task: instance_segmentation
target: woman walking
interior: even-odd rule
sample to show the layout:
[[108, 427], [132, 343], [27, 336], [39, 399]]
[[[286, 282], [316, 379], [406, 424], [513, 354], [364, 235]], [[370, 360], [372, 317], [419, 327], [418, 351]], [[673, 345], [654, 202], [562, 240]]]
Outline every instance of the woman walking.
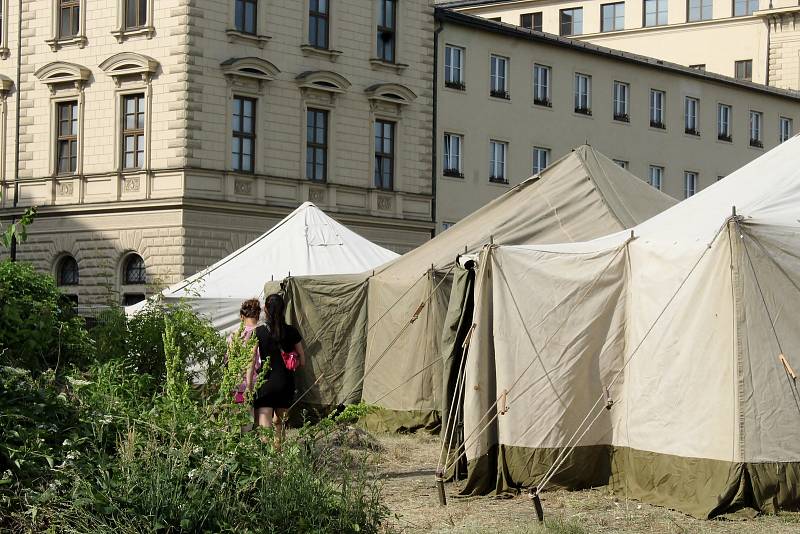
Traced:
[[280, 448], [283, 435], [283, 423], [288, 409], [293, 402], [295, 386], [294, 373], [296, 369], [305, 365], [305, 356], [300, 333], [292, 326], [285, 323], [285, 305], [282, 297], [276, 293], [266, 298], [264, 309], [266, 317], [265, 324], [256, 328], [255, 333], [257, 337], [261, 356], [269, 365], [263, 384], [256, 393], [254, 404], [256, 426], [274, 427], [276, 448]]

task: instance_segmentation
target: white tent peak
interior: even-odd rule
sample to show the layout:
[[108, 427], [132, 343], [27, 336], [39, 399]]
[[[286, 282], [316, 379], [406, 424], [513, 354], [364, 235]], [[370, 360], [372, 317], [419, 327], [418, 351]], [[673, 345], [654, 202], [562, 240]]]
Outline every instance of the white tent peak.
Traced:
[[[325, 213], [311, 202], [305, 202], [262, 235], [205, 269], [173, 285], [161, 292], [161, 297], [167, 301], [185, 299], [199, 311], [207, 313], [218, 327], [238, 320], [238, 305], [245, 299], [263, 296], [264, 283], [278, 281], [290, 276], [350, 274], [368, 271], [396, 258], [397, 254], [373, 243], [349, 229]], [[225, 324], [218, 324], [217, 316], [226, 315]], [[141, 305], [126, 310], [134, 313]]]

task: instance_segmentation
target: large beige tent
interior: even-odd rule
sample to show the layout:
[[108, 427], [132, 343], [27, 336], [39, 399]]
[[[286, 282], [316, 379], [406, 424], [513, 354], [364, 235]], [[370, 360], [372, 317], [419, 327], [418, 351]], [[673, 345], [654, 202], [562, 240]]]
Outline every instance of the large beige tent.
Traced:
[[437, 425], [442, 402], [442, 358], [440, 348], [457, 256], [466, 252], [477, 252], [490, 241], [499, 244], [580, 241], [612, 233], [645, 220], [674, 204], [674, 200], [650, 187], [589, 146], [581, 146], [540, 174], [532, 177], [425, 244], [381, 268], [358, 277], [349, 277], [338, 283], [336, 278], [291, 278], [286, 285], [292, 318], [312, 345], [313, 370], [303, 378], [303, 386], [310, 389], [308, 397], [312, 404], [333, 404], [361, 399], [385, 409], [372, 422], [392, 430]]
[[481, 254], [476, 285], [475, 330], [466, 360], [463, 394], [466, 454], [470, 470], [467, 492], [476, 493], [534, 486], [575, 488], [608, 484], [625, 495], [706, 518], [745, 506], [764, 511], [800, 506], [800, 398], [795, 377], [800, 367], [800, 139], [795, 137], [709, 188], [632, 229], [587, 242], [565, 244], [487, 247]]

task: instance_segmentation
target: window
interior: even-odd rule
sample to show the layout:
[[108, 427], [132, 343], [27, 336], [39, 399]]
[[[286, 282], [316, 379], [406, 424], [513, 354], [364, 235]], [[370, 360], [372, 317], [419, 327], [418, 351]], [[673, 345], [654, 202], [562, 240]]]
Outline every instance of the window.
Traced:
[[144, 260], [137, 254], [131, 254], [125, 261], [123, 272], [123, 280], [125, 285], [141, 285], [146, 284], [146, 272]]
[[735, 77], [738, 79], [748, 80], [752, 80], [752, 60], [743, 60], [735, 62]]
[[701, 71], [701, 72], [705, 72], [706, 70], [706, 64], [696, 64], [692, 65], [689, 65], [689, 68]]
[[793, 136], [793, 122], [791, 118], [780, 117], [779, 124], [779, 142], [782, 143], [786, 141]]
[[78, 136], [78, 106], [77, 101], [70, 101], [66, 102], [59, 102], [57, 106], [57, 174], [68, 174], [77, 172]]
[[624, 29], [624, 2], [616, 2], [618, 3], [605, 4], [601, 5], [601, 32], [618, 31]]
[[323, 110], [307, 109], [307, 132], [306, 155], [306, 176], [307, 180], [322, 181], [327, 180], [328, 130], [328, 112]]
[[650, 126], [654, 128], [665, 129], [665, 106], [666, 96], [664, 91], [650, 89]]
[[537, 12], [533, 13], [522, 14], [520, 17], [520, 26], [537, 31], [542, 31], [542, 12]]
[[699, 110], [699, 99], [691, 97], [685, 97], [685, 104], [684, 114], [685, 120], [685, 133], [692, 135], [699, 136], [698, 112]]
[[508, 183], [506, 172], [506, 161], [508, 144], [506, 142], [491, 140], [490, 143], [490, 157], [489, 180], [490, 182], [501, 183]]
[[629, 84], [617, 81], [615, 81], [613, 88], [613, 118], [618, 121], [629, 122], [629, 96], [630, 88]]
[[662, 182], [664, 171], [664, 167], [651, 165], [649, 168], [649, 184], [657, 190], [661, 190], [662, 186]]
[[696, 193], [698, 173], [690, 171], [685, 171], [684, 176], [684, 198], [688, 198]]
[[308, 37], [310, 46], [320, 49], [328, 49], [329, 45], [329, 0], [309, 0], [309, 33]]
[[446, 45], [445, 50], [445, 86], [451, 88], [465, 90], [464, 75], [464, 57], [465, 49], [450, 45]]
[[749, 123], [750, 131], [750, 146], [759, 148], [763, 148], [762, 132], [763, 114], [760, 112], [751, 110]]
[[625, 160], [613, 159], [612, 161], [617, 165], [622, 168], [624, 169], [628, 169], [629, 163], [629, 162]]
[[67, 39], [79, 36], [80, 24], [80, 0], [59, 0], [59, 39]]
[[582, 8], [572, 8], [568, 9], [564, 9], [560, 10], [560, 35], [563, 36], [578, 35], [582, 34], [582, 26], [583, 18], [582, 14], [583, 10]]
[[665, 25], [667, 24], [667, 10], [668, 0], [644, 0], [644, 26], [648, 27], [652, 26]]
[[734, 16], [743, 16], [752, 15], [754, 11], [757, 11], [759, 7], [759, 3], [758, 0], [733, 0], [733, 6]]
[[145, 125], [144, 94], [123, 95], [122, 145], [123, 156], [122, 159], [122, 165], [124, 169], [130, 169], [143, 168], [144, 164], [144, 139]]
[[551, 99], [551, 67], [542, 65], [536, 64], [534, 66], [534, 81], [533, 85], [534, 89], [534, 104], [550, 107], [552, 106]]
[[125, 293], [123, 296], [123, 306], [131, 306], [136, 304], [145, 300], [145, 295], [141, 293]]
[[494, 97], [502, 98], [506, 99], [510, 98], [507, 88], [507, 77], [508, 59], [500, 56], [492, 55], [490, 58], [490, 95]]
[[380, 120], [376, 120], [374, 125], [375, 145], [375, 171], [374, 180], [376, 188], [381, 189], [389, 190], [393, 189], [394, 163], [394, 136], [395, 124], [391, 122]]
[[444, 151], [443, 174], [447, 176], [463, 178], [462, 167], [462, 151], [463, 137], [456, 134], [444, 133]]
[[133, 29], [145, 27], [147, 23], [147, 8], [148, 0], [125, 0], [125, 29]]
[[723, 141], [730, 142], [732, 141], [731, 123], [731, 118], [732, 110], [731, 106], [723, 104], [718, 104], [718, 139]]
[[491, 17], [487, 19], [494, 22], [500, 22], [502, 21], [501, 17]]
[[712, 8], [713, 0], [687, 0], [687, 21], [691, 22], [696, 21], [708, 20], [712, 19]]
[[574, 109], [576, 113], [587, 115], [591, 115], [591, 77], [587, 75], [576, 73], [575, 78], [575, 105]]
[[395, 59], [396, 23], [396, 0], [378, 0], [377, 50], [378, 58], [386, 62], [393, 63]]
[[256, 99], [238, 96], [234, 96], [233, 103], [233, 126], [232, 149], [233, 169], [237, 171], [246, 172], [254, 172], [255, 150], [255, 135]]
[[442, 230], [445, 231], [447, 230], [456, 224], [457, 223], [444, 221], [442, 223]]
[[237, 31], [249, 34], [257, 34], [257, 0], [235, 0], [235, 27]]
[[59, 261], [57, 269], [57, 282], [59, 286], [74, 286], [79, 285], [79, 270], [77, 262], [73, 256], [65, 256]]
[[545, 170], [549, 166], [550, 160], [550, 154], [551, 152], [549, 148], [535, 147], [533, 149], [533, 174], [538, 174]]

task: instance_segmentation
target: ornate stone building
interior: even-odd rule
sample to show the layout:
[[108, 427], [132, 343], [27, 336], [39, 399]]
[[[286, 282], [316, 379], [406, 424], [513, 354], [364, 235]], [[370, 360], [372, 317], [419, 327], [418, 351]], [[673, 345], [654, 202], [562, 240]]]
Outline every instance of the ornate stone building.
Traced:
[[[433, 228], [432, 127], [433, 6], [428, 0], [297, 0], [289, 1], [225, 0], [25, 0], [21, 15], [14, 0], [1, 0], [0, 53], [2, 215], [5, 221], [27, 205], [39, 205], [39, 215], [18, 257], [56, 275], [83, 304], [135, 301], [155, 282], [169, 283], [193, 273], [262, 233], [302, 201], [312, 201], [372, 241], [402, 252], [428, 239]], [[19, 174], [15, 174], [16, 100], [19, 98]], [[17, 87], [17, 30], [21, 20], [21, 68]]]

